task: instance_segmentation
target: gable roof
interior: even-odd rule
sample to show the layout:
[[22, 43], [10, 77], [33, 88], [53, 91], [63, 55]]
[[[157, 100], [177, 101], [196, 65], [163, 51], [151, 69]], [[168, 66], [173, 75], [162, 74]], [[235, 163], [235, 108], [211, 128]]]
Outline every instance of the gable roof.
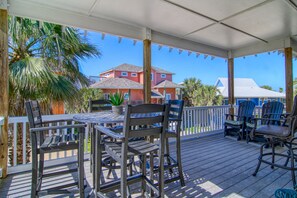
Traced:
[[[115, 70], [116, 71], [122, 71], [133, 72], [137, 72], [135, 73], [141, 72], [143, 71], [143, 67], [130, 64], [125, 63], [123, 64], [122, 64], [116, 67], [110, 69], [101, 73], [101, 74], [104, 73]], [[175, 74], [173, 73], [160, 68], [152, 66], [152, 69], [156, 71], [157, 73], [170, 74]]]
[[171, 81], [165, 80], [161, 82], [155, 86], [153, 87], [156, 88], [183, 88], [183, 86], [175, 83]]
[[110, 89], [143, 89], [143, 85], [137, 82], [124, 78], [107, 78], [94, 84], [90, 85], [91, 88]]
[[[234, 78], [234, 92], [235, 98], [285, 98], [285, 94], [283, 93], [278, 92], [269, 90], [259, 87], [253, 79], [249, 78]], [[215, 85], [221, 93], [225, 99], [228, 97], [228, 78], [218, 78], [215, 84]]]

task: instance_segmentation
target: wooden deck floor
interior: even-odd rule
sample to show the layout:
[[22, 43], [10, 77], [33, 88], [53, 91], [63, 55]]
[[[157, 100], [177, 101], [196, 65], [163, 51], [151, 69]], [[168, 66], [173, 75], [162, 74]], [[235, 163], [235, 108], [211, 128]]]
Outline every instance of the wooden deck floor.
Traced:
[[[260, 147], [253, 144], [247, 144], [244, 142], [238, 142], [229, 138], [224, 138], [222, 134], [206, 137], [193, 139], [182, 142], [182, 159], [186, 183], [186, 187], [180, 187], [179, 182], [169, 184], [165, 186], [165, 190], [167, 197], [273, 197], [274, 191], [279, 188], [292, 188], [291, 176], [289, 172], [278, 168], [272, 169], [268, 166], [263, 164], [257, 176], [253, 178], [252, 174], [255, 168]], [[30, 172], [13, 175], [9, 175], [7, 179], [0, 181], [0, 197], [28, 197], [30, 192]], [[52, 178], [44, 182], [44, 187], [48, 187], [60, 183], [70, 182], [75, 176], [69, 175], [68, 177]], [[91, 175], [89, 171], [89, 162], [85, 162], [85, 166], [88, 181], [91, 185]], [[114, 197], [120, 195], [117, 193], [110, 193], [108, 197]], [[139, 197], [137, 191], [132, 197]], [[88, 186], [87, 191], [89, 192], [91, 188]], [[175, 145], [171, 145], [173, 151]], [[51, 196], [54, 197], [65, 197], [63, 196]], [[75, 194], [71, 197], [77, 197]], [[117, 177], [116, 173], [113, 175]]]

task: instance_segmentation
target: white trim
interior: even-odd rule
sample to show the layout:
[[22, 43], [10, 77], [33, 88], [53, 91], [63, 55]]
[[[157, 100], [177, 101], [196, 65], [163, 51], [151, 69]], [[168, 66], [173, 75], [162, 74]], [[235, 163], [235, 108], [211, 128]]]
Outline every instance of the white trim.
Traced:
[[122, 71], [121, 74], [121, 76], [127, 77], [128, 76], [128, 72], [124, 71]]
[[138, 74], [133, 72], [132, 74], [131, 72], [131, 77], [137, 77], [138, 75]]
[[155, 80], [154, 79], [154, 75], [155, 74], [151, 73], [151, 81]]

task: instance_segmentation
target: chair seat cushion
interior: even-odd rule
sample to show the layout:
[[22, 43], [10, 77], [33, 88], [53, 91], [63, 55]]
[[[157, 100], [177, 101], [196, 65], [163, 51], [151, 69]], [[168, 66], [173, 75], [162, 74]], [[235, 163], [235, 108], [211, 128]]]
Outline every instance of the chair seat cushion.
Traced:
[[239, 126], [243, 124], [245, 122], [241, 121], [227, 120], [226, 120], [224, 124], [226, 125], [235, 126]]
[[277, 137], [285, 137], [283, 138], [290, 136], [290, 132], [288, 127], [281, 126], [275, 125], [263, 125], [257, 128], [255, 133], [263, 135], [265, 135]]

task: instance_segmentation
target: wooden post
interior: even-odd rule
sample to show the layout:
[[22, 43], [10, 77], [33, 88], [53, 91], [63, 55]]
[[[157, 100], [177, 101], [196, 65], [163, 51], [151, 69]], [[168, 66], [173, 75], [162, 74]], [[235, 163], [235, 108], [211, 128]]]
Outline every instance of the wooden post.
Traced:
[[292, 57], [292, 48], [290, 47], [284, 49], [285, 55], [285, 69], [286, 87], [286, 112], [290, 112], [292, 111], [293, 99], [293, 74], [292, 70], [293, 66]]
[[232, 106], [231, 107], [229, 111], [230, 114], [234, 114], [234, 106], [233, 106], [235, 102], [234, 93], [234, 60], [233, 58], [229, 58], [228, 61], [228, 104]]
[[144, 78], [144, 103], [151, 103], [151, 40], [147, 39], [146, 38], [143, 42], [143, 54], [144, 70], [143, 68], [144, 74], [143, 73]]
[[0, 169], [2, 169], [2, 176], [4, 179], [7, 175], [8, 150], [8, 105], [9, 107], [8, 100], [8, 74], [9, 70], [8, 65], [8, 14], [7, 10], [1, 9], [0, 10], [0, 77], [1, 75], [0, 82], [0, 116], [4, 116], [4, 124], [2, 130], [0, 134]]

